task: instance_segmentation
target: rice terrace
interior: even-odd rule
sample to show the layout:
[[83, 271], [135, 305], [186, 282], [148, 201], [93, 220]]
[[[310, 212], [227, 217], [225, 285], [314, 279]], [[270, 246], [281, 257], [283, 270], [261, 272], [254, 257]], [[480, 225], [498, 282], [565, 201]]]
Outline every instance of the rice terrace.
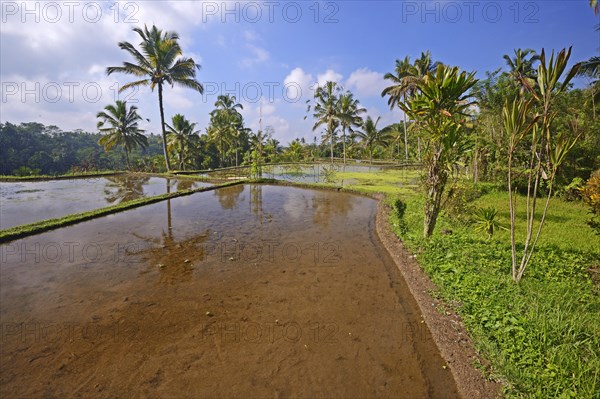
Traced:
[[413, 1], [214, 2], [210, 1], [86, 1], [2, 1], [0, 156], [0, 396], [9, 398], [600, 398], [600, 19], [598, 0], [509, 2]]

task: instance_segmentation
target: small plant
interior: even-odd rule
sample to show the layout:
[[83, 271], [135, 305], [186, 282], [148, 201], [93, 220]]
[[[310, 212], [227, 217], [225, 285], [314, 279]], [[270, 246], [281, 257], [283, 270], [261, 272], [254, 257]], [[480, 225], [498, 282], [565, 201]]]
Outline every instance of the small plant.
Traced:
[[488, 241], [492, 238], [495, 231], [500, 228], [507, 229], [500, 225], [496, 219], [497, 211], [493, 206], [488, 208], [477, 208], [474, 213], [475, 225], [475, 231], [485, 232], [488, 236]]
[[402, 199], [397, 198], [394, 202], [393, 204], [394, 210], [399, 220], [403, 220], [405, 212], [407, 207], [406, 203], [401, 200]]
[[408, 230], [408, 225], [404, 218], [405, 213], [407, 208], [407, 204], [399, 198], [396, 198], [393, 203], [393, 210], [398, 220], [398, 229], [401, 234], [405, 234]]

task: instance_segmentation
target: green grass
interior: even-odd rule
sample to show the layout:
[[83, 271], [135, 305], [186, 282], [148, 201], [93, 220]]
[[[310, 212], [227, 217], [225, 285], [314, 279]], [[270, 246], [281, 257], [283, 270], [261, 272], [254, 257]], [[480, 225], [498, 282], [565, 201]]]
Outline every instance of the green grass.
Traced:
[[[401, 222], [393, 214], [390, 220], [397, 232], [439, 289], [439, 294], [448, 304], [454, 304], [470, 333], [477, 348], [491, 363], [491, 376], [505, 382], [506, 397], [525, 398], [600, 398], [600, 298], [598, 289], [591, 280], [587, 268], [600, 266], [600, 240], [586, 224], [587, 212], [584, 204], [552, 199], [547, 219], [535, 254], [521, 282], [515, 285], [510, 276], [511, 269], [509, 232], [500, 231], [490, 241], [468, 224], [458, 222], [444, 214], [440, 216], [435, 235], [428, 242], [421, 238], [423, 221], [422, 196], [418, 195], [405, 199], [408, 205], [404, 220], [407, 231], [401, 232]], [[508, 195], [503, 192], [491, 192], [474, 201], [472, 205], [498, 208], [500, 222], [508, 225]], [[524, 214], [518, 212], [517, 234], [525, 234]], [[453, 234], [442, 234], [441, 230], [451, 230]]]
[[69, 215], [59, 218], [50, 219], [23, 225], [17, 226], [0, 231], [0, 243], [6, 242], [47, 231], [75, 224], [107, 215], [124, 211], [130, 209], [166, 200], [199, 192], [208, 191], [238, 184], [242, 182], [230, 182], [228, 183], [195, 189], [179, 191], [150, 197], [146, 197], [90, 211]]
[[[344, 179], [344, 188], [350, 188], [359, 192], [392, 194], [398, 195], [409, 196], [414, 194], [419, 179], [420, 171], [412, 169], [388, 169], [383, 171], [373, 172], [338, 172], [334, 175], [337, 180]], [[349, 184], [345, 182], [349, 180]]]

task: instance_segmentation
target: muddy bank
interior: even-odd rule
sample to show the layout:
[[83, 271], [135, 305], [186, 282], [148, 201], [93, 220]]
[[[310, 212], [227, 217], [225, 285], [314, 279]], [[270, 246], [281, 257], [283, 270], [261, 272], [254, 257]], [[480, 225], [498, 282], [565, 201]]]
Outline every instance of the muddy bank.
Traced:
[[390, 209], [381, 196], [377, 208], [376, 224], [377, 234], [394, 261], [401, 273], [418, 305], [421, 316], [428, 326], [436, 345], [447, 362], [461, 396], [465, 398], [496, 398], [500, 396], [501, 384], [487, 380], [480, 371], [473, 366], [475, 359], [485, 364], [477, 354], [459, 317], [444, 305], [442, 301], [432, 298], [429, 292], [437, 289], [422, 269], [416, 260], [403, 246], [401, 242], [393, 232], [389, 222]]
[[275, 186], [239, 185], [168, 200], [1, 245], [0, 314], [3, 341], [0, 350], [0, 393], [4, 397], [312, 397], [457, 398], [458, 394], [453, 376], [439, 352], [403, 277], [375, 234], [376, 200], [343, 193]]

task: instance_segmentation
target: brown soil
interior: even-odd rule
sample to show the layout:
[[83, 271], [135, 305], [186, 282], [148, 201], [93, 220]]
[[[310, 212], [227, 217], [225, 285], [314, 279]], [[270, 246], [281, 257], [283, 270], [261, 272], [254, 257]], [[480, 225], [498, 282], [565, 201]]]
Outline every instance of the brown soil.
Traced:
[[392, 230], [389, 221], [390, 209], [380, 197], [377, 213], [377, 232], [383, 244], [393, 258], [418, 305], [421, 315], [427, 324], [436, 345], [447, 362], [461, 396], [465, 398], [496, 398], [500, 396], [500, 384], [486, 379], [482, 373], [474, 367], [474, 363], [487, 364], [476, 352], [466, 330], [461, 322], [460, 317], [441, 301], [432, 297], [430, 293], [435, 291], [436, 287], [425, 273], [416, 260], [404, 247]]

